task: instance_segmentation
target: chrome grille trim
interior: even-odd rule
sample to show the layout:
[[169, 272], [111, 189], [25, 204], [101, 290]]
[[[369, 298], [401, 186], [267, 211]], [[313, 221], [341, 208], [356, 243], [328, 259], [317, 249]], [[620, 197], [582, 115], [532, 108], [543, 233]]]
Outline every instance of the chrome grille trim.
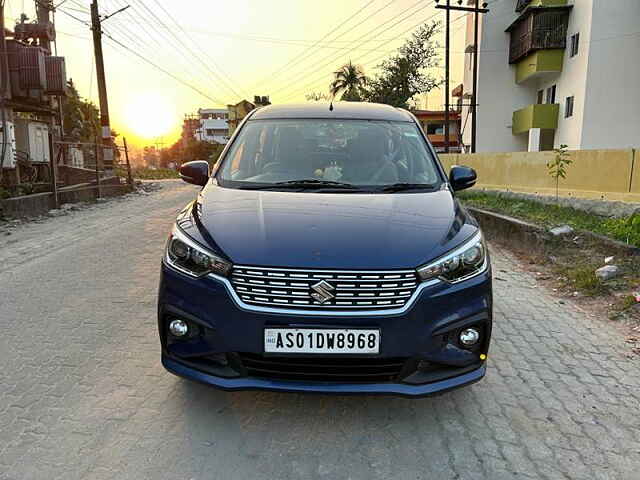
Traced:
[[[385, 270], [373, 271], [297, 269], [256, 267], [236, 265], [231, 272], [230, 284], [240, 301], [248, 305], [265, 306], [272, 305], [282, 309], [301, 309], [334, 311], [373, 310], [390, 310], [404, 307], [414, 294], [419, 284], [415, 270]], [[311, 296], [312, 286], [321, 281], [326, 281], [333, 287], [332, 298], [322, 304]]]

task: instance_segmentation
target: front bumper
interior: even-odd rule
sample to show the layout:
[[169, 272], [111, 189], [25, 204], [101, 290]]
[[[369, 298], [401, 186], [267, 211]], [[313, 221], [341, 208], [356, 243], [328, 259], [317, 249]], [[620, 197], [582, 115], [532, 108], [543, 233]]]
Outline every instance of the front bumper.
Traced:
[[[491, 272], [489, 267], [483, 274], [455, 285], [440, 283], [422, 289], [410, 308], [401, 314], [377, 316], [341, 316], [337, 313], [325, 316], [259, 312], [243, 310], [234, 300], [225, 283], [211, 277], [191, 279], [163, 264], [159, 295], [159, 328], [162, 351], [162, 363], [167, 370], [177, 375], [226, 390], [266, 390], [286, 392], [309, 392], [333, 394], [386, 394], [416, 397], [439, 393], [478, 381], [486, 374], [485, 358], [489, 347], [492, 317]], [[376, 359], [401, 358], [407, 360], [401, 374], [382, 381], [378, 379], [372, 382], [350, 381], [301, 380], [297, 378], [267, 378], [250, 373], [237, 359], [244, 355], [263, 355], [263, 328], [276, 326], [305, 327], [379, 327], [381, 334], [380, 352]], [[432, 360], [450, 362], [444, 352], [455, 343], [459, 330], [472, 325], [482, 328], [484, 340], [473, 350], [474, 359], [465, 363], [434, 364]], [[167, 334], [168, 319], [177, 317], [184, 318], [194, 325], [199, 333], [192, 338], [178, 341]], [[210, 358], [233, 360], [223, 366], [213, 364]]]

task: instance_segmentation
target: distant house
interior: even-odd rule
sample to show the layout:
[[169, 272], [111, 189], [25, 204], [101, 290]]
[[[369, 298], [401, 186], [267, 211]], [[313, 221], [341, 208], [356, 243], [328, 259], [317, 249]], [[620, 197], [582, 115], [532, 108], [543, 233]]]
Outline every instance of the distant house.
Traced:
[[228, 115], [228, 120], [229, 136], [231, 136], [235, 131], [237, 127], [250, 112], [255, 109], [263, 106], [270, 105], [269, 96], [254, 96], [254, 104], [244, 99], [235, 105], [227, 105]]
[[[445, 111], [421, 110], [413, 110], [412, 112], [416, 117], [437, 152], [444, 152], [445, 146]], [[460, 113], [452, 109], [449, 113], [449, 140], [450, 152], [461, 152], [460, 136], [461, 126]]]
[[199, 123], [199, 127], [195, 132], [197, 140], [213, 143], [226, 144], [229, 137], [229, 127], [228, 122], [229, 114], [228, 110], [223, 108], [217, 109], [198, 109]]

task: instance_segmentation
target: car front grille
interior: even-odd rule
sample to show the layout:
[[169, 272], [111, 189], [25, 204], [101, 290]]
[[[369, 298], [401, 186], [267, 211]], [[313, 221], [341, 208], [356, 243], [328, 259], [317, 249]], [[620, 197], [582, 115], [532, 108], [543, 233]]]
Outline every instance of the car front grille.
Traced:
[[370, 383], [397, 381], [407, 360], [406, 358], [387, 358], [347, 357], [281, 357], [247, 353], [238, 353], [239, 357], [249, 376], [260, 378], [283, 380]]
[[243, 302], [258, 306], [268, 306], [282, 308], [342, 310], [373, 310], [397, 308], [404, 306], [414, 292], [418, 284], [415, 270], [367, 271], [329, 270], [313, 270], [235, 266], [232, 271], [231, 282], [236, 293]]

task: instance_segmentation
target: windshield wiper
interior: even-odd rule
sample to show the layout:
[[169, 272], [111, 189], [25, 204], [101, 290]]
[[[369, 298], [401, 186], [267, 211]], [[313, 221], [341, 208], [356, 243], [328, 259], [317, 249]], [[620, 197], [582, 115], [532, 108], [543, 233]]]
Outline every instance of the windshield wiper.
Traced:
[[281, 182], [277, 182], [272, 185], [278, 186], [303, 187], [311, 187], [315, 188], [320, 187], [341, 188], [356, 189], [357, 187], [349, 183], [316, 179], [301, 179], [299, 180], [294, 180]]
[[398, 183], [386, 185], [379, 190], [385, 192], [395, 192], [408, 190], [425, 189], [433, 189], [435, 185], [431, 184], [411, 183], [400, 182], [402, 183]]
[[326, 188], [331, 189], [343, 189], [356, 190], [359, 188], [354, 185], [347, 183], [315, 179], [302, 179], [298, 180], [295, 180], [271, 183], [261, 183], [244, 185], [237, 188], [251, 190], [265, 190], [283, 188], [299, 188], [306, 189], [304, 188], [322, 189]]

